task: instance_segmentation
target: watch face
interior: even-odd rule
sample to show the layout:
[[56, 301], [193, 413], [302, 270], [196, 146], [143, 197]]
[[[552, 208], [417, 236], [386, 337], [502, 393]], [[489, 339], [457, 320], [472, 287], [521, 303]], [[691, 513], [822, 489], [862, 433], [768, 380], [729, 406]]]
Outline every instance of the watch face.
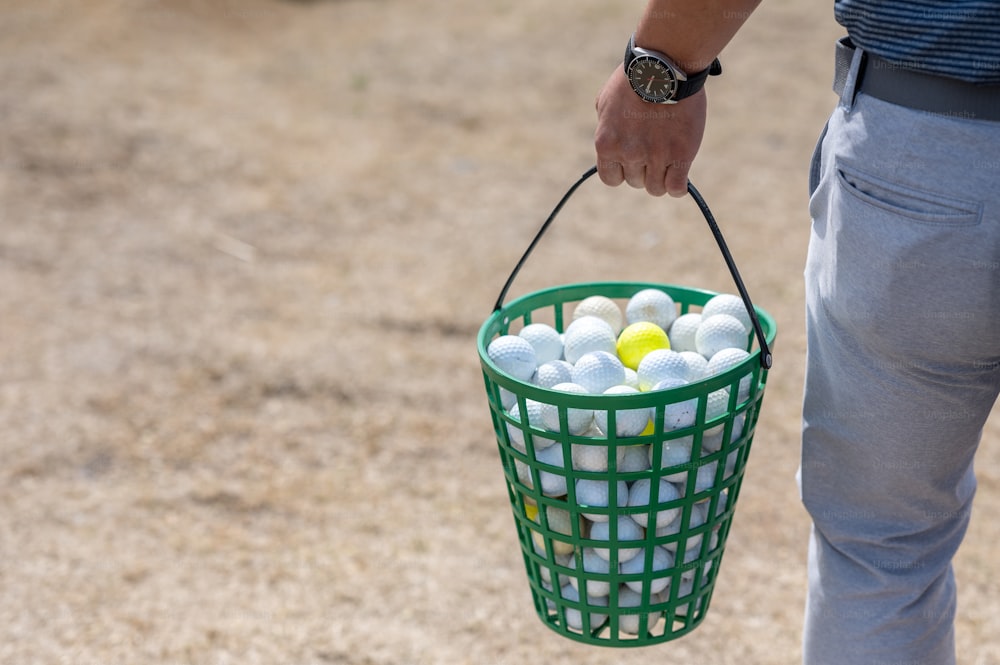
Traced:
[[638, 56], [630, 64], [627, 74], [633, 88], [638, 95], [647, 101], [655, 103], [663, 103], [671, 100], [676, 92], [678, 82], [675, 73], [659, 59], [651, 56]]

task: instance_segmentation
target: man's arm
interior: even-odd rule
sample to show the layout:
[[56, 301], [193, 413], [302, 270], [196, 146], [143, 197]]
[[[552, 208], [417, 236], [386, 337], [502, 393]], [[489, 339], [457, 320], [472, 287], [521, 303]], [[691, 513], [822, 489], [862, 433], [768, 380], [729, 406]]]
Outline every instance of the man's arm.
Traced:
[[[674, 104], [662, 105], [645, 102], [635, 95], [620, 64], [608, 79], [597, 98], [598, 121], [595, 137], [599, 177], [608, 185], [616, 186], [624, 182], [636, 188], [644, 188], [652, 195], [683, 196], [686, 192], [688, 173], [699, 148], [704, 131], [707, 105], [704, 89]], [[667, 54], [687, 74], [706, 69], [736, 33], [761, 0], [650, 0], [636, 28], [635, 45]]]

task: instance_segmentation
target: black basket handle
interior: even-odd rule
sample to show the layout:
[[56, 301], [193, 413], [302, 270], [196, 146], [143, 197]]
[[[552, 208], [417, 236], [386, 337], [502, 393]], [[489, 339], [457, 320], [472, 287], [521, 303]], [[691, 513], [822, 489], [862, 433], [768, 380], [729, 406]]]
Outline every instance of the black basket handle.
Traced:
[[[704, 199], [692, 183], [688, 181], [687, 190], [700, 209], [717, 243], [750, 317], [761, 352], [760, 361], [763, 368], [770, 369], [772, 362], [772, 356], [756, 312], [736, 265], [715, 219]], [[589, 178], [597, 173], [597, 166], [592, 166], [572, 185], [559, 201], [538, 231], [514, 268], [503, 287], [494, 306], [494, 312], [499, 311], [502, 307], [508, 291], [517, 275], [527, 259], [564, 205], [577, 189]]]

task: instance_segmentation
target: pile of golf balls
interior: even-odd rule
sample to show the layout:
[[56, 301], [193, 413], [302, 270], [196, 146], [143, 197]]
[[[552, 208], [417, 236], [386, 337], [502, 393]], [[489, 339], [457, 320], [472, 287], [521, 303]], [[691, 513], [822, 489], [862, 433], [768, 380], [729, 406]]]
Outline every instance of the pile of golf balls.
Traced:
[[[726, 459], [699, 460], [694, 435], [679, 432], [697, 424], [698, 398], [666, 404], [661, 413], [653, 408], [594, 410], [564, 407], [528, 399], [519, 402], [515, 394], [501, 390], [508, 441], [529, 463], [514, 458], [519, 483], [557, 501], [545, 502], [543, 516], [530, 496], [524, 502], [527, 516], [540, 527], [532, 533], [535, 553], [559, 567], [538, 566], [545, 586], [561, 598], [594, 607], [587, 621], [578, 608], [565, 611], [566, 623], [575, 630], [593, 629], [607, 618], [609, 598], [616, 598], [619, 608], [636, 607], [647, 597], [652, 604], [671, 599], [671, 580], [678, 584], [674, 599], [694, 593], [695, 567], [689, 564], [701, 557], [710, 508], [714, 504], [716, 517], [726, 509], [727, 491], [709, 491], [733, 475], [739, 451], [734, 449]], [[676, 303], [667, 292], [652, 287], [635, 293], [623, 306], [607, 296], [591, 296], [577, 303], [564, 332], [544, 323], [529, 323], [515, 333], [495, 337], [486, 350], [491, 360], [502, 371], [523, 382], [566, 393], [622, 396], [683, 387], [729, 370], [749, 358], [752, 324], [742, 299], [729, 293], [715, 296], [700, 310], [679, 314]], [[660, 614], [639, 615], [625, 611], [618, 620], [619, 631], [633, 635], [652, 628]], [[732, 401], [730, 387], [707, 395], [705, 422], [728, 413]], [[700, 457], [711, 456], [724, 446], [725, 422], [700, 433]], [[745, 413], [729, 414], [730, 443], [742, 436]], [[750, 374], [734, 383], [737, 406], [750, 398]], [[644, 437], [658, 430], [671, 435], [654, 448]], [[625, 580], [612, 595], [611, 566]], [[717, 525], [711, 531], [708, 552], [717, 548]], [[589, 546], [572, 545], [568, 537], [587, 539]], [[693, 491], [696, 502], [682, 500]], [[700, 578], [705, 585], [709, 577], [706, 569]], [[575, 437], [567, 445], [563, 432]]]

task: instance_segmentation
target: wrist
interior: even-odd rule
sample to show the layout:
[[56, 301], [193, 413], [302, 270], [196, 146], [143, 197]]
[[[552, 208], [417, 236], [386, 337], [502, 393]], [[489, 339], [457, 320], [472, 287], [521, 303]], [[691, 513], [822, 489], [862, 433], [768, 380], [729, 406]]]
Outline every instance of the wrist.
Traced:
[[721, 66], [717, 59], [703, 69], [687, 71], [665, 53], [636, 46], [635, 34], [629, 40], [625, 53], [623, 69], [634, 93], [647, 102], [657, 104], [673, 104], [699, 92], [710, 75], [717, 75], [721, 73]]

